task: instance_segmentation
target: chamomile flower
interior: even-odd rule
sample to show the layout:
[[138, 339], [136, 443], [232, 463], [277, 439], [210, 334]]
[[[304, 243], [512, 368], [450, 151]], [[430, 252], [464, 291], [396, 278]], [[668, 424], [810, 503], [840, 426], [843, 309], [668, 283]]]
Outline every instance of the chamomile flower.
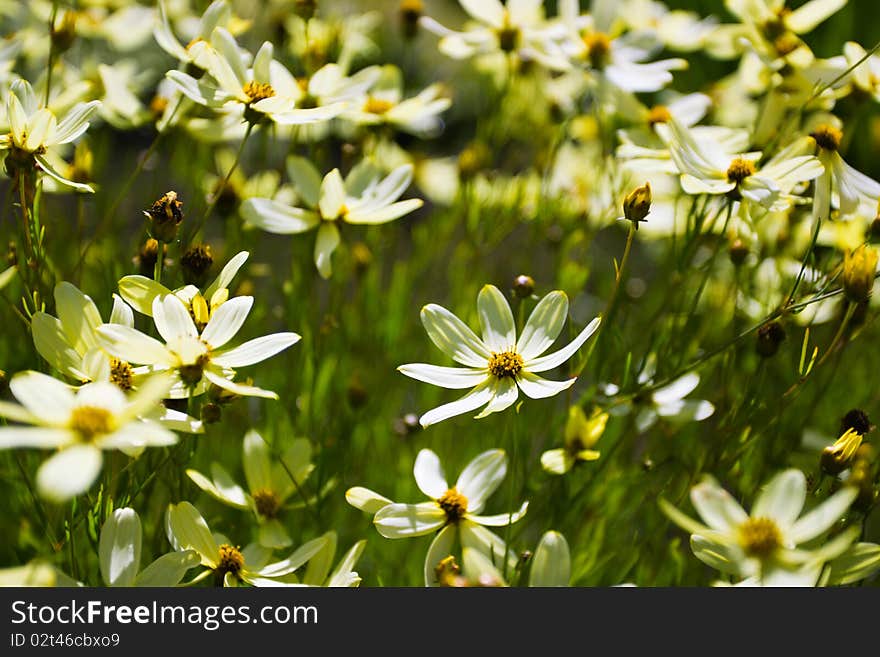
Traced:
[[211, 479], [194, 469], [187, 469], [186, 473], [197, 486], [219, 501], [235, 508], [252, 511], [256, 517], [259, 525], [258, 541], [261, 545], [271, 548], [279, 548], [291, 545], [292, 541], [284, 525], [279, 518], [285, 509], [295, 506], [288, 503], [289, 498], [300, 488], [315, 466], [311, 462], [311, 445], [307, 439], [295, 439], [281, 457], [283, 464], [273, 459], [268, 445], [261, 435], [252, 429], [244, 437], [242, 448], [242, 463], [247, 484], [247, 491], [237, 484], [223, 466], [216, 462], [211, 464]]
[[303, 94], [295, 78], [282, 64], [273, 58], [274, 48], [271, 42], [265, 41], [253, 58], [252, 67], [246, 67], [245, 58], [234, 38], [226, 29], [217, 26], [212, 33], [210, 42], [214, 49], [205, 49], [205, 60], [208, 76], [197, 79], [181, 71], [169, 71], [166, 75], [186, 96], [197, 103], [214, 109], [231, 108], [240, 113], [248, 123], [257, 124], [265, 120], [270, 120], [282, 125], [299, 125], [329, 120], [344, 111], [346, 104], [341, 102], [319, 107], [299, 108], [297, 102]]
[[192, 38], [187, 45], [183, 45], [175, 35], [168, 17], [165, 0], [158, 0], [158, 19], [153, 30], [153, 36], [160, 47], [187, 67], [190, 73], [195, 73], [193, 69], [205, 71], [208, 67], [208, 51], [213, 48], [210, 44], [210, 38], [213, 31], [216, 27], [229, 27], [231, 16], [231, 10], [226, 0], [214, 0], [203, 13], [198, 22], [198, 28]]
[[49, 376], [33, 371], [18, 373], [10, 381], [10, 389], [19, 404], [0, 402], [0, 417], [31, 426], [0, 426], [0, 448], [36, 448], [57, 450], [38, 468], [36, 482], [39, 493], [52, 501], [63, 502], [88, 490], [100, 473], [103, 461], [102, 450], [117, 449], [127, 452], [136, 452], [146, 447], [171, 445], [177, 442], [177, 435], [154, 420], [145, 418], [166, 394], [172, 382], [166, 375], [152, 375], [129, 397], [115, 385], [104, 381], [87, 384], [77, 389]]
[[242, 203], [241, 213], [248, 224], [276, 234], [293, 234], [305, 232], [318, 227], [314, 253], [315, 264], [322, 278], [328, 278], [332, 275], [331, 256], [341, 241], [339, 227], [340, 223], [359, 224], [381, 224], [395, 220], [421, 207], [424, 202], [420, 199], [397, 200], [409, 187], [413, 174], [413, 166], [409, 164], [400, 165], [383, 178], [372, 163], [366, 160], [354, 167], [344, 179], [338, 169], [333, 169], [322, 178], [317, 169], [305, 158], [290, 156], [287, 161], [287, 170], [305, 207], [291, 206], [269, 198], [249, 198]]
[[788, 469], [774, 476], [759, 493], [750, 514], [711, 477], [691, 489], [690, 499], [705, 524], [695, 521], [664, 500], [660, 501], [661, 507], [671, 520], [691, 534], [691, 547], [696, 557], [705, 563], [727, 574], [762, 581], [783, 577], [789, 585], [798, 573], [807, 579], [814, 576], [814, 569], [805, 567], [832, 559], [844, 552], [858, 535], [858, 530], [844, 532], [819, 547], [811, 548], [806, 546], [826, 533], [847, 511], [859, 492], [853, 487], [844, 487], [806, 513], [802, 514], [806, 498], [806, 479], [800, 470]]
[[139, 516], [131, 507], [116, 508], [101, 528], [98, 549], [100, 571], [103, 582], [109, 587], [120, 586], [169, 587], [178, 585], [187, 571], [200, 563], [200, 556], [193, 550], [174, 551], [159, 557], [141, 570], [142, 542], [142, 526]]
[[308, 541], [283, 560], [273, 562], [271, 549], [252, 543], [243, 549], [232, 544], [225, 536], [212, 533], [199, 511], [189, 502], [169, 505], [165, 517], [166, 530], [169, 540], [176, 550], [194, 550], [200, 556], [200, 563], [205, 569], [189, 583], [212, 576], [216, 585], [230, 587], [243, 585], [258, 586], [297, 586], [301, 585], [296, 579], [295, 572], [323, 549], [328, 539], [324, 536]]
[[85, 192], [94, 192], [91, 186], [66, 179], [55, 169], [47, 157], [56, 147], [73, 142], [89, 128], [89, 116], [101, 105], [99, 101], [81, 102], [74, 105], [61, 117], [57, 117], [53, 110], [40, 104], [30, 83], [21, 78], [12, 82], [6, 94], [5, 102], [6, 118], [1, 123], [8, 126], [9, 132], [0, 136], [0, 151], [7, 151], [7, 170], [21, 167], [32, 169], [37, 167], [60, 184]]
[[485, 285], [479, 293], [477, 303], [483, 337], [479, 338], [464, 322], [442, 306], [430, 304], [422, 308], [421, 318], [428, 335], [435, 345], [466, 368], [446, 367], [420, 363], [401, 365], [397, 371], [417, 380], [452, 389], [472, 388], [463, 398], [436, 408], [421, 416], [420, 422], [423, 427], [484, 407], [476, 417], [481, 418], [509, 407], [517, 400], [519, 390], [532, 399], [550, 398], [573, 385], [576, 377], [561, 382], [544, 379], [536, 374], [550, 370], [566, 362], [597, 329], [601, 320], [597, 317], [591, 321], [572, 342], [562, 349], [542, 356], [560, 334], [568, 314], [568, 298], [563, 291], [553, 291], [541, 299], [530, 315], [518, 339], [512, 312], [506, 298], [495, 286]]
[[381, 495], [363, 487], [353, 487], [346, 492], [346, 499], [352, 506], [374, 515], [373, 522], [379, 534], [392, 539], [414, 537], [437, 532], [426, 555], [424, 569], [426, 587], [437, 585], [436, 566], [450, 553], [458, 538], [463, 547], [476, 549], [497, 563], [508, 560], [508, 567], [515, 565], [516, 557], [501, 538], [485, 527], [504, 527], [524, 517], [529, 504], [525, 501], [517, 512], [492, 515], [480, 515], [492, 493], [499, 487], [507, 472], [507, 456], [502, 449], [491, 449], [480, 454], [467, 464], [452, 487], [448, 484], [439, 457], [430, 449], [421, 449], [414, 463], [414, 477], [419, 488], [431, 501], [417, 504], [395, 503]]
[[154, 298], [152, 309], [154, 323], [164, 343], [133, 328], [115, 324], [104, 324], [96, 328], [101, 346], [113, 356], [134, 363], [148, 365], [155, 371], [169, 371], [173, 384], [168, 394], [172, 398], [185, 398], [203, 393], [211, 384], [238, 395], [278, 399], [277, 394], [260, 388], [235, 382], [235, 368], [255, 364], [275, 355], [299, 341], [300, 335], [290, 332], [277, 333], [250, 340], [236, 347], [226, 346], [236, 335], [250, 312], [254, 297], [246, 296], [235, 297], [219, 306], [200, 332], [186, 306], [175, 294], [169, 294]]

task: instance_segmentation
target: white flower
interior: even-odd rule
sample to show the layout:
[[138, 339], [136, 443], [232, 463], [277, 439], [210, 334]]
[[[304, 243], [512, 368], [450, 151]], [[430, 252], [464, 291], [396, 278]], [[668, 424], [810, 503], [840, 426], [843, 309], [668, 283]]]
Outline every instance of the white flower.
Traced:
[[251, 510], [257, 518], [259, 525], [258, 541], [261, 545], [271, 548], [287, 547], [292, 543], [290, 536], [278, 517], [285, 509], [303, 505], [303, 501], [298, 504], [287, 504], [288, 499], [300, 488], [315, 466], [311, 462], [311, 445], [307, 439], [295, 439], [282, 455], [283, 463], [273, 461], [269, 446], [261, 435], [252, 429], [244, 437], [242, 448], [242, 461], [248, 492], [239, 486], [224, 468], [217, 461], [211, 464], [211, 479], [194, 469], [187, 469], [186, 473], [197, 486], [221, 502], [235, 508]]
[[130, 362], [149, 365], [155, 370], [166, 370], [171, 373], [174, 384], [169, 393], [170, 398], [182, 398], [201, 394], [212, 384], [238, 395], [278, 399], [277, 393], [234, 382], [235, 368], [259, 363], [300, 341], [300, 335], [290, 332], [276, 333], [250, 340], [236, 347], [226, 347], [242, 326], [253, 304], [253, 296], [238, 296], [220, 305], [214, 312], [201, 332], [197, 328], [186, 306], [175, 294], [169, 294], [153, 299], [152, 316], [163, 343], [133, 328], [115, 324], [102, 324], [97, 330], [101, 346], [113, 356]]
[[57, 502], [65, 501], [87, 490], [97, 478], [102, 466], [102, 450], [111, 449], [136, 452], [146, 447], [171, 445], [177, 443], [177, 436], [154, 419], [144, 419], [168, 392], [171, 382], [165, 375], [155, 375], [146, 380], [133, 395], [128, 397], [116, 386], [108, 382], [89, 383], [77, 389], [39, 372], [30, 371], [17, 374], [10, 380], [10, 389], [20, 405], [0, 401], [0, 417], [34, 426], [0, 426], [0, 448], [19, 448], [26, 447], [58, 450], [41, 465], [37, 473], [37, 488], [41, 495]]
[[[532, 556], [528, 583], [528, 587], [569, 587], [571, 577], [571, 557], [568, 544], [563, 534], [551, 530], [543, 534]], [[503, 573], [491, 559], [477, 549], [466, 547], [462, 549], [463, 572], [469, 586], [507, 586]]]
[[309, 541], [281, 561], [271, 562], [272, 553], [270, 549], [254, 543], [248, 545], [242, 550], [232, 544], [229, 539], [220, 534], [213, 534], [199, 511], [189, 502], [168, 505], [165, 522], [168, 538], [176, 550], [193, 550], [197, 552], [205, 569], [188, 583], [193, 583], [213, 575], [215, 585], [233, 587], [245, 584], [253, 586], [301, 586], [294, 573], [299, 568], [324, 549], [328, 539], [327, 534]]
[[77, 103], [59, 120], [51, 109], [40, 105], [32, 87], [26, 80], [19, 79], [12, 82], [6, 96], [6, 115], [4, 123], [8, 125], [9, 133], [0, 136], [0, 150], [9, 150], [19, 166], [32, 166], [34, 160], [46, 174], [60, 183], [80, 191], [91, 192], [95, 191], [88, 185], [68, 180], [54, 169], [47, 157], [55, 147], [72, 142], [81, 136], [89, 126], [88, 118], [100, 105], [99, 101]]
[[691, 533], [691, 547], [698, 559], [722, 572], [743, 578], [754, 578], [760, 581], [776, 581], [779, 577], [789, 586], [798, 573], [807, 580], [815, 578], [813, 565], [832, 559], [844, 552], [858, 535], [858, 528], [843, 532], [820, 547], [813, 549], [802, 547], [821, 536], [845, 514], [858, 494], [856, 487], [846, 486], [806, 513], [801, 515], [806, 499], [806, 479], [800, 470], [790, 469], [777, 474], [760, 492], [749, 514], [731, 496], [710, 477], [692, 488], [690, 498], [705, 525], [690, 518], [664, 500], [660, 499], [661, 509], [678, 525]]
[[366, 488], [354, 487], [346, 491], [346, 499], [353, 506], [374, 515], [373, 522], [380, 534], [392, 539], [422, 536], [439, 530], [431, 543], [425, 559], [424, 570], [426, 586], [438, 585], [435, 569], [441, 560], [451, 554], [457, 538], [462, 546], [476, 549], [498, 563], [507, 557], [509, 570], [516, 564], [516, 556], [499, 536], [488, 530], [486, 526], [504, 527], [524, 517], [529, 504], [525, 501], [517, 512], [492, 515], [479, 515], [491, 495], [500, 485], [507, 472], [507, 457], [502, 449], [493, 449], [483, 452], [467, 464], [451, 488], [448, 483], [438, 456], [430, 449], [421, 449], [417, 456], [413, 472], [418, 487], [431, 501], [415, 504], [396, 503]]
[[398, 370], [409, 377], [446, 388], [455, 389], [471, 388], [470, 392], [460, 399], [429, 411], [419, 418], [423, 427], [484, 406], [477, 419], [505, 409], [516, 401], [519, 388], [530, 398], [539, 399], [553, 396], [574, 384], [576, 377], [560, 382], [540, 378], [536, 373], [548, 371], [566, 362], [597, 329], [601, 319], [592, 320], [572, 342], [560, 350], [541, 356], [554, 342], [562, 329], [568, 314], [568, 298], [563, 291], [551, 291], [534, 307], [518, 340], [512, 312], [506, 298], [494, 285], [484, 285], [479, 294], [477, 302], [483, 338], [479, 338], [457, 317], [442, 306], [430, 304], [422, 308], [421, 320], [429, 336], [436, 346], [466, 368], [446, 367], [420, 363], [401, 365]]
[[305, 208], [291, 206], [269, 198], [249, 198], [241, 204], [241, 213], [247, 223], [272, 233], [283, 234], [301, 233], [318, 227], [314, 253], [315, 264], [322, 278], [329, 278], [332, 273], [330, 257], [341, 241], [338, 225], [342, 222], [353, 224], [380, 224], [394, 220], [423, 206], [422, 199], [397, 200], [409, 186], [413, 176], [413, 165], [404, 164], [396, 168], [383, 178], [373, 164], [366, 159], [353, 168], [344, 180], [339, 169], [333, 169], [322, 178], [316, 168], [305, 158], [290, 156], [287, 161], [287, 169]]
[[158, 20], [153, 30], [153, 34], [156, 41], [161, 48], [184, 64], [191, 65], [203, 70], [208, 69], [207, 51], [210, 47], [209, 40], [214, 29], [219, 26], [228, 25], [231, 17], [231, 10], [226, 0], [214, 0], [205, 11], [198, 22], [198, 28], [194, 36], [185, 47], [174, 34], [169, 21], [164, 0], [158, 0]]

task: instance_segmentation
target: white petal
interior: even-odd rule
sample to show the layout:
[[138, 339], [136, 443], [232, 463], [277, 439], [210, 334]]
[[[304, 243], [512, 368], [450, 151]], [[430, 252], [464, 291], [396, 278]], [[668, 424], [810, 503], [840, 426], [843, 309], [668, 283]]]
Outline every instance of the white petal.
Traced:
[[121, 278], [118, 284], [119, 292], [123, 299], [139, 312], [152, 317], [152, 305], [155, 298], [172, 293], [169, 289], [152, 279], [138, 275], [131, 275]]
[[131, 586], [140, 568], [142, 532], [140, 520], [135, 510], [128, 507], [116, 509], [104, 524], [101, 530], [99, 544], [99, 557], [101, 574], [104, 582], [109, 586]]
[[534, 373], [546, 371], [557, 367], [571, 358], [590, 336], [598, 329], [601, 318], [597, 317], [589, 323], [575, 339], [565, 347], [559, 350], [543, 356], [526, 361], [524, 369]]
[[167, 515], [167, 522], [169, 531], [176, 541], [178, 549], [194, 549], [201, 557], [201, 564], [212, 568], [216, 566], [219, 555], [219, 547], [203, 517], [195, 507], [188, 502], [182, 502], [178, 504], [170, 506]]
[[493, 413], [503, 411], [515, 403], [518, 397], [518, 387], [512, 378], [507, 377], [500, 379], [490, 380], [493, 392], [492, 398], [483, 410], [475, 416], [475, 419], [481, 419]]
[[482, 332], [483, 341], [488, 348], [495, 352], [505, 352], [515, 349], [516, 341], [516, 331], [513, 316], [509, 305], [503, 294], [494, 285], [484, 285], [479, 294], [477, 303]]
[[721, 532], [729, 532], [746, 520], [749, 516], [728, 492], [713, 482], [703, 482], [691, 488], [691, 499], [694, 506], [702, 518], [711, 528]]
[[322, 217], [329, 220], [337, 218], [345, 204], [346, 198], [346, 193], [342, 177], [339, 169], [333, 169], [324, 178], [322, 182], [319, 202], [319, 206]]
[[88, 490], [100, 473], [102, 462], [102, 455], [100, 450], [90, 445], [74, 445], [63, 449], [44, 462], [37, 471], [37, 488], [41, 496], [57, 503], [64, 502]]
[[321, 188], [321, 175], [308, 158], [296, 156], [289, 156], [286, 161], [286, 167], [288, 176], [295, 186], [296, 191], [308, 205], [310, 207], [314, 208], [318, 206]]
[[516, 566], [517, 558], [513, 551], [508, 549], [503, 539], [487, 529], [465, 519], [459, 523], [459, 531], [463, 548], [469, 548], [477, 550], [488, 557], [497, 568], [502, 569], [506, 553], [507, 563], [507, 572], [511, 573]]
[[247, 483], [250, 490], [255, 491], [261, 489], [272, 489], [271, 464], [270, 447], [263, 437], [255, 430], [250, 430], [245, 435], [242, 447], [242, 462]]
[[797, 545], [816, 537], [828, 529], [840, 518], [844, 515], [858, 494], [858, 489], [853, 486], [846, 486], [796, 521], [792, 527], [789, 536]]
[[131, 327], [134, 327], [134, 316], [132, 308], [117, 294], [113, 294], [113, 306], [111, 312], [109, 323], [113, 323]]
[[791, 527], [800, 514], [806, 498], [806, 479], [801, 471], [794, 469], [789, 469], [778, 474], [760, 491], [752, 508], [752, 516], [769, 518], [777, 522], [784, 532]]
[[561, 291], [553, 291], [543, 297], [535, 307], [530, 315], [517, 343], [516, 350], [526, 361], [538, 356], [551, 346], [560, 333], [566, 320], [569, 306], [567, 295]]
[[491, 449], [482, 453], [469, 462], [456, 481], [455, 488], [468, 499], [468, 513], [479, 513], [483, 508], [488, 498], [498, 487], [506, 475], [507, 467], [507, 458], [503, 449]]
[[529, 587], [562, 587], [569, 586], [571, 575], [571, 558], [568, 544], [563, 535], [555, 531], [548, 531], [541, 538], [535, 551], [531, 567]]
[[20, 403], [35, 416], [46, 422], [55, 424], [66, 423], [74, 404], [74, 393], [68, 385], [47, 375], [34, 371], [26, 371], [13, 376], [9, 385], [11, 392]]
[[317, 214], [311, 211], [289, 205], [267, 198], [249, 198], [242, 203], [240, 211], [246, 222], [263, 230], [277, 234], [295, 234], [307, 231], [317, 226], [320, 220]]
[[254, 386], [237, 383], [216, 372], [209, 370], [205, 370], [203, 374], [206, 379], [217, 386], [241, 396], [252, 396], [276, 400], [278, 399], [277, 393]]
[[520, 372], [517, 380], [517, 384], [527, 396], [533, 399], [539, 399], [551, 397], [571, 387], [577, 381], [576, 376], [565, 381], [556, 381], [548, 380], [524, 370]]
[[386, 538], [402, 538], [427, 534], [443, 527], [446, 521], [446, 514], [434, 501], [420, 504], [408, 504], [392, 503], [379, 510], [374, 517], [373, 521], [379, 533]]
[[57, 125], [54, 136], [52, 141], [56, 144], [63, 144], [73, 141], [83, 134], [89, 126], [88, 119], [98, 108], [101, 104], [100, 101], [95, 100], [88, 102], [82, 102], [78, 103], [69, 110], [61, 121]]
[[433, 499], [439, 499], [449, 488], [439, 457], [432, 451], [426, 448], [419, 451], [414, 464], [414, 476], [417, 484], [422, 493]]
[[217, 349], [223, 346], [236, 335], [246, 319], [253, 305], [253, 296], [239, 296], [225, 302], [213, 312], [207, 325], [202, 332], [201, 339], [213, 349]]
[[504, 22], [504, 7], [499, 0], [458, 0], [461, 7], [471, 16], [477, 20], [488, 24], [493, 27], [500, 28]]
[[417, 380], [450, 389], [458, 389], [471, 388], [486, 380], [489, 376], [487, 371], [453, 367], [445, 367], [419, 363], [400, 365], [397, 370], [403, 374]]
[[204, 295], [205, 299], [211, 299], [218, 290], [228, 288], [233, 278], [249, 257], [249, 252], [245, 251], [241, 251], [228, 261], [217, 277], [207, 289]]
[[311, 540], [304, 544], [285, 559], [278, 562], [272, 563], [260, 569], [257, 574], [264, 577], [280, 577], [288, 574], [294, 571], [310, 560], [313, 556], [321, 551], [325, 546], [328, 539], [326, 535]]
[[[223, 503], [242, 509], [247, 509], [249, 505], [244, 491], [238, 486], [226, 487], [224, 488], [219, 485], [215, 485], [213, 481], [194, 469], [186, 469], [186, 474], [198, 487]], [[222, 472], [221, 477], [229, 478], [229, 475], [222, 468], [219, 464], [211, 464]], [[217, 470], [212, 474], [217, 475]]]
[[253, 339], [231, 349], [213, 355], [212, 361], [222, 367], [240, 367], [254, 364], [271, 357], [298, 342], [302, 337], [295, 333], [288, 332], [273, 334]]
[[[72, 442], [77, 438], [70, 430], [39, 427], [0, 427], [0, 449], [19, 448], [40, 448], [47, 449], [59, 447]], [[2, 413], [5, 408], [0, 408], [0, 416], [9, 417], [8, 413]]]
[[199, 565], [200, 557], [196, 551], [191, 550], [172, 552], [161, 556], [146, 567], [136, 578], [134, 585], [140, 587], [166, 587], [175, 586], [180, 582], [187, 570]]
[[89, 349], [97, 346], [95, 331], [103, 322], [99, 312], [91, 298], [83, 293], [73, 285], [67, 282], [62, 282], [55, 286], [54, 295], [58, 317], [71, 345], [80, 353], [84, 353]]
[[43, 312], [36, 312], [31, 319], [31, 327], [34, 344], [38, 352], [47, 362], [65, 375], [80, 380], [88, 379], [88, 374], [84, 371], [82, 357], [71, 345], [60, 321], [54, 317]]
[[432, 587], [438, 585], [436, 574], [436, 569], [441, 560], [451, 555], [457, 533], [457, 527], [453, 523], [443, 528], [433, 539], [426, 554], [424, 565], [425, 586]]
[[368, 489], [361, 487], [352, 487], [347, 490], [345, 494], [346, 500], [349, 504], [365, 512], [373, 514], [385, 506], [393, 502], [385, 497]]
[[341, 239], [339, 232], [334, 223], [327, 222], [323, 222], [318, 229], [314, 251], [314, 257], [315, 263], [320, 275], [325, 279], [329, 278], [332, 274], [331, 256], [339, 244]]
[[466, 514], [468, 519], [480, 525], [489, 526], [506, 526], [514, 523], [521, 519], [526, 514], [529, 504], [526, 500], [518, 510], [511, 513], [506, 513], [490, 515], [477, 515], [470, 513]]
[[421, 207], [424, 202], [420, 199], [410, 199], [382, 207], [368, 210], [357, 210], [353, 209], [345, 215], [345, 222], [352, 224], [356, 224], [376, 225], [389, 222], [399, 218]]
[[198, 337], [198, 332], [188, 310], [182, 301], [174, 293], [154, 298], [152, 309], [154, 322], [158, 332], [167, 343], [179, 337]]
[[428, 304], [422, 308], [420, 315], [423, 324], [430, 338], [438, 348], [458, 362], [465, 365], [482, 369], [486, 367], [491, 354], [484, 344], [469, 327], [462, 322], [457, 316], [441, 306], [434, 304]]
[[698, 374], [692, 372], [683, 376], [666, 386], [655, 391], [652, 396], [655, 403], [659, 405], [682, 399], [692, 392], [696, 388], [699, 383], [700, 378]]
[[473, 410], [488, 403], [494, 395], [494, 390], [489, 380], [472, 389], [463, 397], [455, 401], [437, 407], [427, 412], [420, 417], [420, 424], [425, 428], [441, 421]]

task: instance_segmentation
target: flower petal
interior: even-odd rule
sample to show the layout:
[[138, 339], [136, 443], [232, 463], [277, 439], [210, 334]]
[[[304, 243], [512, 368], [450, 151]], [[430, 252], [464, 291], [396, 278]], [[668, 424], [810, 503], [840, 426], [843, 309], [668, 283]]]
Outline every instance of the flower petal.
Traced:
[[578, 377], [573, 377], [565, 381], [556, 381], [545, 379], [523, 369], [517, 378], [517, 384], [527, 396], [533, 399], [541, 399], [551, 397], [571, 387], [576, 381]]
[[352, 506], [368, 513], [374, 514], [386, 505], [393, 504], [391, 500], [373, 491], [363, 487], [352, 487], [347, 490], [345, 494], [346, 501]]
[[264, 198], [249, 198], [242, 203], [240, 213], [247, 223], [274, 234], [295, 234], [305, 232], [317, 226], [320, 220], [317, 214], [311, 211], [288, 205], [272, 199]]
[[433, 539], [426, 554], [424, 565], [425, 586], [432, 587], [439, 585], [436, 574], [436, 569], [441, 560], [451, 555], [457, 533], [457, 526], [453, 523], [443, 528]]
[[426, 448], [419, 451], [414, 464], [414, 476], [417, 484], [422, 493], [432, 499], [439, 499], [449, 488], [439, 457], [432, 451]]
[[784, 532], [792, 526], [802, 511], [806, 498], [806, 480], [802, 472], [792, 468], [778, 474], [760, 491], [753, 506], [751, 516], [756, 517], [765, 517], [775, 520]]
[[495, 514], [486, 516], [469, 513], [467, 515], [468, 519], [480, 525], [489, 526], [506, 526], [514, 523], [521, 519], [526, 514], [529, 504], [526, 500], [517, 511], [510, 513]]
[[42, 423], [57, 424], [66, 424], [73, 407], [75, 398], [74, 393], [68, 385], [47, 375], [34, 371], [26, 371], [14, 375], [10, 381], [9, 386], [12, 393], [19, 402], [36, 417], [41, 419]]
[[746, 520], [748, 516], [744, 510], [733, 498], [728, 492], [712, 481], [706, 481], [695, 486], [691, 490], [691, 499], [694, 506], [702, 518], [709, 527], [720, 532], [729, 532]]
[[326, 279], [332, 275], [332, 271], [331, 256], [340, 243], [341, 239], [339, 231], [335, 224], [331, 222], [323, 222], [318, 229], [314, 250], [314, 258], [315, 264], [321, 276]]
[[543, 297], [532, 311], [518, 340], [516, 350], [525, 361], [538, 356], [551, 346], [559, 335], [566, 320], [569, 306], [567, 295], [561, 291], [553, 291]]
[[487, 499], [498, 487], [506, 475], [507, 467], [507, 456], [503, 449], [491, 449], [480, 454], [468, 463], [456, 481], [455, 488], [468, 499], [468, 513], [479, 513], [485, 505]]
[[515, 349], [516, 341], [516, 329], [511, 309], [504, 295], [494, 285], [484, 285], [478, 296], [477, 305], [482, 331], [483, 342], [493, 352], [507, 352]]
[[572, 357], [575, 353], [594, 332], [598, 329], [600, 322], [600, 318], [598, 317], [591, 321], [573, 341], [561, 349], [550, 354], [529, 360], [525, 361], [524, 368], [530, 372], [543, 372], [554, 368], [560, 365]]
[[796, 544], [801, 544], [818, 536], [828, 529], [839, 519], [844, 515], [858, 495], [858, 489], [854, 486], [846, 486], [800, 518], [792, 525], [789, 536]]
[[548, 531], [541, 538], [534, 554], [529, 581], [529, 587], [562, 587], [569, 586], [571, 575], [571, 560], [569, 547], [566, 540], [562, 534], [555, 531]]
[[195, 507], [188, 502], [182, 502], [176, 505], [170, 505], [167, 514], [167, 523], [169, 532], [176, 542], [176, 548], [180, 550], [193, 549], [201, 555], [201, 563], [206, 566], [212, 568], [216, 567], [219, 554], [219, 547], [203, 517]]
[[485, 368], [491, 355], [486, 346], [466, 324], [448, 310], [436, 304], [428, 304], [422, 308], [420, 316], [427, 333], [432, 342], [445, 353], [461, 364], [477, 368]]
[[218, 349], [224, 345], [237, 334], [247, 317], [252, 307], [254, 299], [250, 296], [238, 296], [223, 303], [213, 312], [208, 323], [202, 332], [201, 339], [213, 349]]
[[492, 398], [483, 410], [475, 416], [475, 419], [481, 419], [493, 413], [503, 411], [515, 403], [518, 397], [518, 387], [512, 378], [507, 377], [499, 379], [490, 380], [493, 392]]
[[481, 406], [490, 402], [495, 393], [490, 381], [487, 380], [474, 388], [463, 397], [457, 400], [432, 409], [421, 416], [419, 421], [423, 428], [455, 416], [472, 411]]
[[132, 508], [117, 508], [104, 524], [100, 532], [99, 553], [100, 570], [104, 583], [109, 586], [131, 586], [140, 568], [142, 532], [140, 520], [137, 514]]
[[88, 490], [100, 473], [103, 458], [100, 450], [91, 445], [74, 445], [62, 449], [43, 463], [37, 471], [37, 488], [41, 496], [57, 503], [62, 503]]
[[[296, 343], [301, 339], [300, 335], [290, 332], [284, 332], [260, 337], [246, 342], [234, 348], [213, 355], [212, 362], [223, 367], [240, 367], [255, 364], [271, 357]], [[226, 302], [221, 308], [230, 303]]]
[[403, 374], [417, 380], [450, 389], [457, 389], [472, 388], [489, 378], [486, 371], [453, 367], [446, 367], [420, 363], [400, 365], [397, 370]]
[[653, 393], [652, 398], [655, 404], [661, 405], [682, 399], [692, 392], [699, 384], [700, 378], [697, 373], [692, 372], [677, 379], [668, 385], [657, 390]]
[[378, 532], [386, 538], [402, 538], [427, 534], [441, 528], [446, 522], [446, 514], [435, 502], [428, 502], [417, 504], [410, 504], [392, 503], [379, 510], [374, 517], [373, 522]]

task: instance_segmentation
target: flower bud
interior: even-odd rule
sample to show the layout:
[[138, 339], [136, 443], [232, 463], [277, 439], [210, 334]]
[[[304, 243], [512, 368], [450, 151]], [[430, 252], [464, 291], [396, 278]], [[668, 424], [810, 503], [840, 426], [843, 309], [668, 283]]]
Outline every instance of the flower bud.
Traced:
[[874, 428], [869, 419], [867, 414], [861, 409], [852, 409], [845, 414], [841, 420], [840, 435], [851, 429], [862, 435], [866, 435]]
[[70, 49], [76, 37], [76, 29], [77, 13], [74, 11], [67, 10], [61, 18], [60, 22], [57, 27], [53, 25], [50, 32], [50, 39], [55, 49], [56, 53], [62, 53]]
[[633, 223], [637, 230], [639, 222], [647, 220], [645, 218], [650, 212], [652, 200], [652, 196], [650, 184], [647, 181], [644, 185], [633, 190], [625, 199], [623, 203], [624, 217]]
[[402, 32], [405, 38], [410, 39], [414, 38], [417, 33], [419, 20], [424, 11], [423, 0], [401, 0], [399, 7], [399, 17]]
[[294, 13], [301, 18], [305, 20], [309, 20], [314, 17], [317, 9], [317, 0], [295, 0], [294, 7]]
[[152, 204], [150, 209], [144, 211], [144, 215], [150, 220], [150, 235], [160, 242], [171, 243], [176, 239], [179, 225], [183, 220], [182, 201], [178, 200], [177, 193], [173, 191], [169, 191]]
[[[147, 277], [153, 277], [154, 269], [158, 256], [159, 250], [159, 242], [153, 238], [148, 238], [142, 246], [133, 260], [138, 267], [140, 274]], [[163, 243], [162, 247], [163, 257], [167, 251], [167, 247]]]
[[513, 286], [513, 290], [516, 296], [521, 299], [529, 297], [534, 291], [535, 283], [532, 277], [524, 274], [521, 274], [514, 279]]
[[757, 334], [756, 349], [759, 355], [766, 358], [774, 355], [778, 350], [781, 343], [785, 340], [786, 336], [785, 330], [780, 322], [776, 321], [772, 321], [761, 326], [758, 330]]
[[210, 245], [195, 245], [186, 250], [179, 260], [185, 283], [194, 285], [198, 287], [203, 286], [207, 279], [208, 274], [214, 261], [212, 251]]
[[878, 251], [872, 247], [864, 244], [845, 255], [843, 271], [843, 286], [846, 298], [855, 303], [866, 301], [870, 296], [873, 287], [878, 261]]
[[749, 253], [749, 247], [742, 239], [736, 238], [730, 243], [729, 250], [729, 256], [732, 263], [736, 266], [742, 265], [745, 261]]
[[222, 415], [222, 410], [221, 406], [212, 402], [201, 405], [200, 414], [201, 419], [204, 424], [214, 424], [220, 422]]

